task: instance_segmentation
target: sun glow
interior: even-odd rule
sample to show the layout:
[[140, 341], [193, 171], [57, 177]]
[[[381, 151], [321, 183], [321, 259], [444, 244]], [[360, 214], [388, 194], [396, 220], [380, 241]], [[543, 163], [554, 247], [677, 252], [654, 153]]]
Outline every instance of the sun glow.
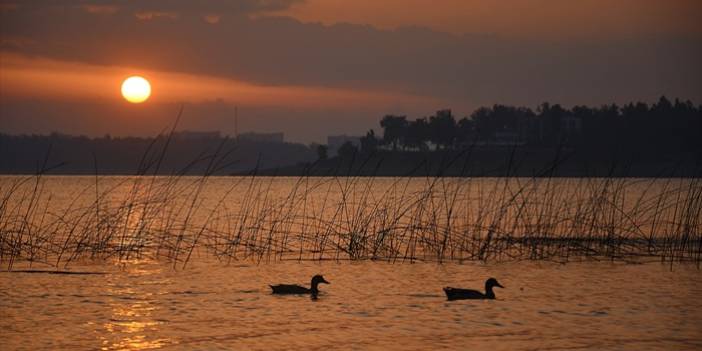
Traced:
[[[236, 103], [259, 107], [284, 108], [340, 109], [350, 105], [364, 106], [369, 109], [387, 109], [389, 105], [399, 105], [413, 108], [430, 110], [432, 106], [449, 104], [448, 100], [435, 97], [403, 93], [383, 87], [377, 89], [358, 89], [295, 85], [263, 85], [237, 79], [176, 72], [140, 70], [139, 75], [131, 67], [102, 66], [23, 56], [0, 51], [0, 100], [9, 99], [22, 100], [28, 97], [38, 97], [42, 99], [74, 102], [97, 101], [113, 101], [118, 93], [116, 87], [121, 85], [121, 93], [126, 101], [135, 106], [151, 105], [153, 109], [161, 109], [167, 103], [187, 103], [200, 104], [221, 101], [232, 105]], [[135, 90], [145, 92], [136, 94], [132, 92], [131, 78], [137, 78], [144, 87]], [[153, 88], [145, 78], [158, 81], [158, 85]], [[158, 94], [152, 97], [153, 89], [157, 89]]]
[[151, 93], [151, 87], [149, 82], [145, 78], [138, 76], [133, 76], [126, 79], [122, 84], [121, 88], [121, 92], [124, 98], [128, 101], [132, 103], [141, 103], [147, 100]]

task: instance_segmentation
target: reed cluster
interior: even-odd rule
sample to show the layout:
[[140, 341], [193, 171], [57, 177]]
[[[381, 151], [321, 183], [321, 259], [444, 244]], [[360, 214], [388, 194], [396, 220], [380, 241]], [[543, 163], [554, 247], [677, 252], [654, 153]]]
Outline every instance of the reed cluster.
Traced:
[[[211, 176], [221, 166], [224, 144], [219, 150], [196, 161], [208, 164], [204, 176], [160, 176], [148, 172], [159, 167], [159, 151], [155, 157], [145, 157], [136, 176], [72, 178], [38, 175], [0, 178], [0, 266], [11, 271], [16, 264], [64, 267], [76, 261], [91, 260], [110, 262], [147, 258], [171, 262], [175, 267], [185, 268], [193, 258], [210, 257], [227, 263], [236, 260], [385, 260], [395, 262], [432, 261], [494, 261], [533, 260], [556, 261], [591, 260], [693, 262], [699, 266], [702, 256], [702, 183], [699, 178], [670, 179], [517, 177], [489, 178], [456, 177], [395, 178], [344, 176], [322, 177], [260, 177], [256, 175], [225, 177]], [[58, 198], [54, 189], [63, 183], [74, 188]]]

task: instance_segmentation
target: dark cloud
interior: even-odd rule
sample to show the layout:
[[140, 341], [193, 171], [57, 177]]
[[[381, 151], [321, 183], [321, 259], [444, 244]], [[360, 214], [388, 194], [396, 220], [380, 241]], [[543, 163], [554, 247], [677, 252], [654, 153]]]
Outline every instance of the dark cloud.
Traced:
[[[119, 65], [230, 77], [270, 85], [296, 85], [378, 87], [386, 86], [418, 93], [496, 101], [506, 98], [524, 100], [557, 97], [606, 97], [623, 92], [644, 95], [669, 92], [694, 97], [701, 96], [700, 69], [696, 62], [702, 61], [702, 42], [698, 38], [650, 37], [611, 41], [547, 42], [476, 35], [459, 36], [417, 28], [407, 28], [385, 31], [366, 26], [343, 24], [338, 25], [304, 24], [288, 18], [272, 17], [253, 19], [246, 16], [232, 15], [212, 24], [199, 17], [182, 17], [154, 16], [147, 20], [124, 14], [96, 15], [69, 7], [50, 9], [45, 7], [40, 11], [18, 9], [3, 18], [2, 37], [25, 39], [7, 40], [2, 49], [35, 55], [107, 65]], [[243, 1], [231, 2], [209, 1], [142, 1], [136, 2], [104, 1], [103, 5], [131, 6], [135, 10], [152, 10], [160, 13], [223, 10], [234, 12], [262, 10], [289, 5], [290, 1]]]

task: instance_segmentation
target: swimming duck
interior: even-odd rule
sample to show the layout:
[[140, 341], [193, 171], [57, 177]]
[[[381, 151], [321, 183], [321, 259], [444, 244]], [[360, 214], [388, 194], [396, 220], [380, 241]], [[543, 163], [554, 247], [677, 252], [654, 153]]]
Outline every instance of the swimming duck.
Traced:
[[307, 288], [302, 286], [296, 285], [281, 284], [279, 285], [270, 285], [273, 294], [310, 294], [315, 298], [319, 292], [318, 287], [319, 283], [331, 284], [327, 281], [326, 281], [322, 275], [315, 275], [311, 281], [311, 288]]
[[475, 290], [468, 289], [464, 289], [448, 287], [443, 288], [448, 300], [471, 299], [495, 299], [495, 295], [493, 291], [493, 287], [497, 287], [504, 288], [495, 278], [489, 278], [485, 283], [485, 294]]

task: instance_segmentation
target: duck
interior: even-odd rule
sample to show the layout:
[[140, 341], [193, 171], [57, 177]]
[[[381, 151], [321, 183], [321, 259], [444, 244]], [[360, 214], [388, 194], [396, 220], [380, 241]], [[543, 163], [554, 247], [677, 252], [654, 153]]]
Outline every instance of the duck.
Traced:
[[493, 291], [493, 287], [505, 288], [494, 278], [488, 278], [485, 283], [485, 293], [476, 290], [466, 289], [447, 287], [443, 288], [448, 300], [473, 299], [495, 299], [495, 295]]
[[330, 284], [322, 275], [314, 275], [311, 280], [311, 288], [307, 288], [299, 285], [285, 284], [273, 285], [269, 285], [272, 290], [272, 294], [310, 294], [315, 298], [319, 292], [318, 287], [319, 283]]

